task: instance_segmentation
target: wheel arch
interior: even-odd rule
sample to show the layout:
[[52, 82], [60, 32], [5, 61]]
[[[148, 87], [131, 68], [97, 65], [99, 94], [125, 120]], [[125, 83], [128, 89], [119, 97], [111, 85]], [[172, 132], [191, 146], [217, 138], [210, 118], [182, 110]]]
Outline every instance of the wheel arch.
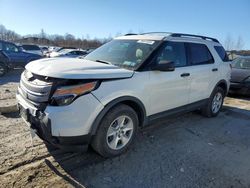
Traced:
[[134, 109], [138, 116], [139, 122], [139, 126], [143, 126], [146, 122], [146, 110], [144, 105], [138, 98], [131, 96], [125, 96], [114, 99], [107, 104], [104, 107], [104, 108], [99, 114], [94, 121], [91, 130], [91, 135], [95, 135], [100, 123], [109, 110], [115, 106], [121, 104], [125, 104], [129, 106]]
[[227, 95], [228, 91], [229, 88], [226, 80], [220, 80], [216, 85], [214, 89], [218, 87], [220, 87], [225, 91], [225, 95]]

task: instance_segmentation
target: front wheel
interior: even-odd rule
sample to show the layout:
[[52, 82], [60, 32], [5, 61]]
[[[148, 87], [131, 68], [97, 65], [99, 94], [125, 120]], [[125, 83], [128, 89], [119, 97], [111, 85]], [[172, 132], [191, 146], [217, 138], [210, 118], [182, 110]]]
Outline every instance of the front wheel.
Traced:
[[5, 75], [7, 72], [7, 67], [4, 65], [6, 64], [0, 63], [0, 77]]
[[101, 123], [97, 131], [97, 133], [94, 137], [91, 143], [92, 148], [100, 154], [105, 157], [111, 157], [119, 155], [127, 150], [133, 141], [137, 131], [138, 125], [139, 124], [137, 115], [135, 111], [130, 107], [126, 105], [122, 104], [113, 108], [106, 114]]
[[217, 87], [213, 92], [209, 99], [208, 103], [202, 110], [202, 114], [208, 117], [214, 117], [218, 115], [223, 105], [225, 94], [224, 90], [220, 87]]

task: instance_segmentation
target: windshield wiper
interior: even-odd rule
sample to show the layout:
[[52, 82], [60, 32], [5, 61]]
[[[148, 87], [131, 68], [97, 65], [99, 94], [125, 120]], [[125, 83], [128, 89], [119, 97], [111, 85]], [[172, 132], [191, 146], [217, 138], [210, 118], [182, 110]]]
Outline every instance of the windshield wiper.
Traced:
[[113, 64], [107, 61], [101, 60], [95, 60], [95, 62], [97, 62], [111, 65]]

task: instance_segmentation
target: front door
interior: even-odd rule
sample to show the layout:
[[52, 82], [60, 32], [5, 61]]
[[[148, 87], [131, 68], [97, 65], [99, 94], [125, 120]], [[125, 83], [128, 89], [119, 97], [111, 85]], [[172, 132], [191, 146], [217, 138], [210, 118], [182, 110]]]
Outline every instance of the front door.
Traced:
[[180, 42], [176, 42], [168, 41], [163, 46], [154, 60], [155, 63], [168, 62], [175, 62], [175, 70], [170, 72], [158, 71], [150, 71], [150, 80], [148, 85], [150, 89], [150, 100], [151, 106], [149, 114], [150, 115], [156, 114], [162, 112], [182, 106], [188, 104], [189, 92], [189, 75], [190, 75], [189, 71], [190, 67], [187, 66], [187, 61], [184, 43]]

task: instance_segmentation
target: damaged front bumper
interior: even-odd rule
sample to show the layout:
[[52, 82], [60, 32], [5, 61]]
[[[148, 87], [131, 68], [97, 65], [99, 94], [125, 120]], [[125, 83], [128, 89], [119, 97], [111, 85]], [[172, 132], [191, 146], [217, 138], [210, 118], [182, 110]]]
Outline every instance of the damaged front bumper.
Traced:
[[78, 136], [52, 136], [52, 132], [51, 121], [48, 115], [44, 112], [42, 112], [37, 109], [32, 105], [27, 102], [21, 95], [17, 94], [18, 106], [19, 111], [20, 115], [24, 120], [29, 127], [47, 144], [50, 144], [58, 148], [62, 149], [66, 151], [81, 152], [83, 152], [87, 150], [88, 146], [91, 136], [90, 134]]

